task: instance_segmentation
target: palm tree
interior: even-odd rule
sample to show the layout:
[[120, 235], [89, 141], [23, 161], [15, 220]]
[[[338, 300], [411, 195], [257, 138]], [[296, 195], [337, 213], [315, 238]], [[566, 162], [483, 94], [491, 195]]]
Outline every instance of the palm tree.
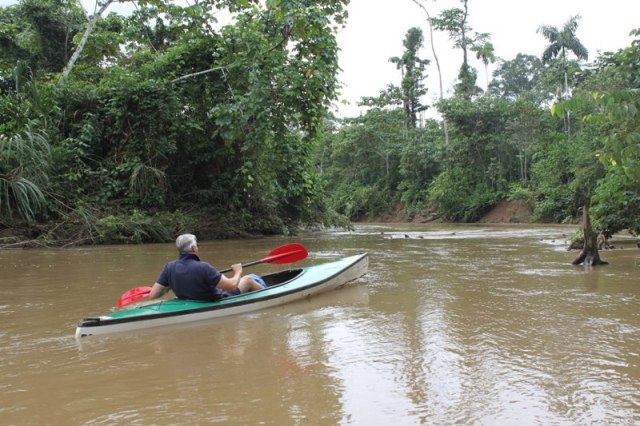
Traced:
[[485, 69], [486, 84], [488, 89], [489, 85], [488, 76], [488, 63], [494, 63], [496, 59], [494, 47], [490, 40], [491, 36], [487, 33], [480, 33], [476, 35], [471, 50], [476, 53], [476, 58], [482, 61], [484, 65]]
[[588, 51], [576, 36], [576, 32], [579, 20], [582, 18], [579, 14], [570, 18], [561, 29], [548, 25], [544, 25], [538, 28], [537, 32], [542, 34], [550, 43], [543, 53], [542, 58], [543, 63], [547, 63], [560, 56], [562, 69], [564, 78], [563, 95], [568, 95], [568, 76], [567, 55], [570, 51], [579, 59], [588, 60]]
[[37, 213], [45, 210], [47, 203], [45, 192], [48, 185], [48, 170], [50, 162], [51, 150], [49, 142], [42, 133], [27, 126], [22, 132], [10, 137], [0, 135], [0, 219], [12, 219], [15, 212], [22, 219], [28, 221], [35, 219]]

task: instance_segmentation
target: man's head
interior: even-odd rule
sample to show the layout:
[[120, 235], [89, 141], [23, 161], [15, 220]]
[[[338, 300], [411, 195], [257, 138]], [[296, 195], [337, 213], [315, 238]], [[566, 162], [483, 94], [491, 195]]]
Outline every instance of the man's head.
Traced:
[[195, 251], [194, 248], [197, 250], [197, 241], [195, 235], [191, 234], [183, 234], [178, 236], [176, 240], [176, 247], [179, 253], [190, 253]]

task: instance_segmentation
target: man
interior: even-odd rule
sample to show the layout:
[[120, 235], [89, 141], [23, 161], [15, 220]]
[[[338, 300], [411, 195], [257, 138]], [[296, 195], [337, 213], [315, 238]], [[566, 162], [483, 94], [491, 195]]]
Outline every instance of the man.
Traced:
[[211, 265], [200, 260], [198, 256], [198, 247], [196, 237], [191, 234], [182, 234], [176, 240], [176, 247], [179, 253], [179, 258], [166, 264], [146, 299], [155, 299], [161, 297], [171, 289], [177, 297], [183, 299], [203, 301], [213, 301], [218, 299], [264, 288], [253, 276], [242, 276], [242, 264], [232, 264], [233, 277], [229, 278], [219, 272]]

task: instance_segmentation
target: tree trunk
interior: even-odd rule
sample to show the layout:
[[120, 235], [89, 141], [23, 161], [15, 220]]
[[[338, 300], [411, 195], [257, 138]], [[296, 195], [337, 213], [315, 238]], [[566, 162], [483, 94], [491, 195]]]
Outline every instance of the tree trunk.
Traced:
[[[445, 99], [444, 98], [442, 75], [439, 59], [436, 53], [433, 36], [433, 26], [431, 21], [431, 17], [426, 7], [417, 0], [413, 0], [416, 5], [423, 9], [426, 14], [428, 18], [430, 37], [430, 42], [431, 48], [436, 64], [438, 74], [439, 78], [439, 91], [440, 89], [439, 98], [441, 100]], [[443, 117], [443, 128], [445, 140], [445, 144], [447, 147], [449, 143], [448, 126], [447, 118]]]
[[584, 236], [584, 245], [580, 255], [571, 263], [574, 265], [582, 264], [587, 266], [605, 265], [609, 263], [600, 259], [598, 248], [597, 234], [592, 230], [589, 215], [589, 204], [587, 203], [583, 208], [582, 224]]
[[72, 70], [74, 65], [82, 51], [97, 21], [101, 16], [104, 12], [114, 0], [107, 0], [100, 8], [98, 12], [93, 15], [89, 21], [86, 29], [79, 43], [67, 64], [64, 69], [61, 77], [59, 82], [64, 82]]

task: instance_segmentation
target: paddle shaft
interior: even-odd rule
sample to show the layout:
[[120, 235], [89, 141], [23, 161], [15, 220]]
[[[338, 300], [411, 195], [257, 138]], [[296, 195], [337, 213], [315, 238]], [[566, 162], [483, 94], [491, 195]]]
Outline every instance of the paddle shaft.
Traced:
[[[289, 261], [295, 261], [303, 259], [307, 254], [305, 248], [289, 251], [283, 253], [272, 255], [262, 259], [241, 264], [243, 268], [263, 263], [291, 263], [287, 260], [283, 261], [285, 258], [290, 258]], [[232, 271], [232, 268], [229, 268], [219, 271], [220, 273], [224, 273]]]
[[[251, 266], [262, 263], [264, 263], [260, 260], [256, 260], [258, 261], [247, 262], [249, 263], [243, 263], [242, 266], [243, 268]], [[233, 270], [233, 268], [227, 268], [218, 272], [223, 273], [229, 272]]]

